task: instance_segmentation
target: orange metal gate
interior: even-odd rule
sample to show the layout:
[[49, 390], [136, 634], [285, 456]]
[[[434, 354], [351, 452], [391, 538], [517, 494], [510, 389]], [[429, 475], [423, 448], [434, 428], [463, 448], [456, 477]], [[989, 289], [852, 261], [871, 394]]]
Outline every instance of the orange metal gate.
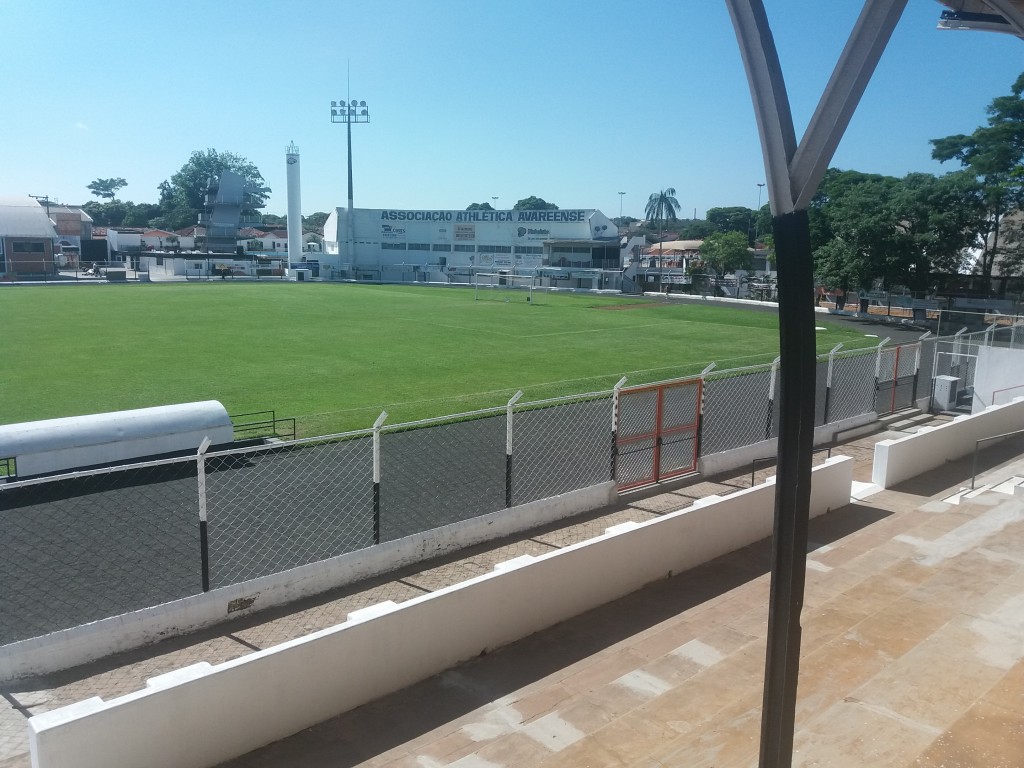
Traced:
[[616, 422], [616, 479], [621, 489], [632, 488], [695, 472], [699, 453], [699, 434], [702, 379], [696, 379], [620, 390]]

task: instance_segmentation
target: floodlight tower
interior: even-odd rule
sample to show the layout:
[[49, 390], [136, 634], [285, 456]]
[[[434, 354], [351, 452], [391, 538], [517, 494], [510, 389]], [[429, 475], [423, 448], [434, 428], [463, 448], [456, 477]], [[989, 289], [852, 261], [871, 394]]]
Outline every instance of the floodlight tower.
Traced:
[[345, 123], [347, 131], [348, 200], [348, 207], [346, 219], [346, 239], [348, 246], [348, 256], [354, 260], [353, 197], [352, 146], [352, 138], [351, 127], [353, 123], [369, 123], [369, 116], [366, 101], [349, 100], [331, 101], [331, 123]]

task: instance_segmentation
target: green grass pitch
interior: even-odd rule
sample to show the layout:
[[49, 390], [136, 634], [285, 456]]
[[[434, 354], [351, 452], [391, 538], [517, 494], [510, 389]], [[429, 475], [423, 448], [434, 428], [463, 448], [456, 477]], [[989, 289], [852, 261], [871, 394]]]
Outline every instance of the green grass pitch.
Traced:
[[[778, 349], [776, 315], [715, 305], [696, 305], [578, 294], [545, 293], [531, 306], [521, 294], [509, 301], [475, 301], [473, 289], [314, 283], [215, 283], [19, 287], [0, 288], [0, 314], [5, 328], [0, 372], [0, 424], [208, 399], [220, 400], [231, 414], [268, 409], [297, 418], [299, 434], [306, 436], [367, 428], [385, 408], [394, 423], [501, 405], [520, 388], [527, 400], [610, 389], [622, 375], [633, 385], [698, 373], [713, 360], [721, 370], [771, 361]], [[840, 341], [853, 348], [867, 343], [859, 333], [823, 323], [818, 351], [826, 351]]]

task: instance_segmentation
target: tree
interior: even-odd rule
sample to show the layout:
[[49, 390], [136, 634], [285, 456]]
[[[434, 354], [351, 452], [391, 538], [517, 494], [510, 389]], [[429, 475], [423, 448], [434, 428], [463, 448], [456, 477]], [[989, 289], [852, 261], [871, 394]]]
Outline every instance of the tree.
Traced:
[[678, 234], [680, 239], [691, 240], [702, 240], [715, 231], [715, 229], [708, 221], [699, 219], [681, 221]]
[[127, 185], [127, 181], [123, 178], [119, 177], [113, 178], [99, 178], [90, 183], [87, 187], [91, 192], [95, 196], [113, 201], [118, 191]]
[[969, 267], [970, 247], [974, 244], [975, 233], [986, 226], [987, 210], [982, 186], [970, 171], [959, 171], [941, 176], [920, 173], [910, 174], [902, 179], [894, 197], [894, 204], [899, 222], [898, 226], [909, 240], [909, 252], [913, 261], [912, 287], [925, 289], [931, 282], [930, 277], [933, 272], [957, 273]]
[[303, 225], [305, 231], [316, 232], [314, 233], [323, 234], [325, 224], [330, 214], [326, 212], [315, 212], [304, 218]]
[[[659, 225], [659, 240], [663, 240], [665, 219], [675, 220], [680, 206], [676, 197], [675, 188], [664, 188], [660, 192], [651, 194], [645, 208], [645, 215], [647, 219], [656, 221]], [[660, 282], [662, 262], [661, 250], [659, 249], [658, 259], [659, 281]]]
[[134, 204], [130, 203], [126, 203], [127, 210], [121, 225], [128, 227], [148, 227], [155, 226], [162, 223], [162, 208], [157, 204], [146, 203]]
[[705, 238], [700, 248], [701, 259], [720, 275], [734, 272], [738, 270], [750, 270], [753, 262], [753, 256], [749, 249], [746, 233], [731, 231], [733, 232], [716, 232]]
[[732, 207], [717, 207], [708, 209], [706, 219], [716, 232], [738, 232], [744, 234], [752, 243], [753, 235], [753, 225], [755, 212], [748, 208], [737, 206]]
[[514, 206], [512, 210], [559, 210], [558, 206], [552, 203], [547, 202], [541, 198], [534, 196], [519, 200]]
[[893, 177], [847, 172], [835, 172], [825, 183], [818, 205], [830, 238], [815, 250], [815, 272], [821, 282], [834, 288], [851, 288], [870, 289], [877, 277], [887, 285], [906, 284], [916, 262], [897, 203], [900, 180]]
[[956, 272], [965, 266], [965, 258], [979, 224], [986, 218], [981, 186], [969, 172], [957, 172], [938, 177], [928, 174], [910, 174], [902, 179], [893, 177], [829, 169], [811, 206], [810, 215], [816, 274], [820, 281], [831, 287], [869, 289], [880, 278], [889, 289], [900, 285], [921, 291], [931, 285], [933, 272]]
[[106, 203], [102, 203], [98, 201], [88, 201], [81, 207], [93, 220], [94, 226], [113, 227], [121, 226], [133, 203], [125, 203], [117, 200]]
[[[211, 148], [204, 152], [194, 151], [187, 162], [170, 178], [169, 188], [163, 184], [158, 187], [161, 191], [161, 199], [166, 201], [168, 216], [180, 217], [183, 211], [187, 211], [194, 223], [196, 213], [204, 208], [205, 194], [211, 180], [218, 178], [224, 170], [230, 170], [240, 175], [245, 182], [263, 188], [264, 179], [256, 166], [243, 157], [230, 152], [220, 152]], [[265, 202], [267, 190], [255, 195], [259, 204]]]
[[469, 211], [481, 210], [488, 211], [493, 211], [494, 209], [489, 202], [484, 202], [482, 203], [473, 203], [467, 206], [466, 210]]
[[958, 134], [932, 140], [933, 149], [932, 156], [941, 162], [957, 160], [980, 181], [987, 211], [983, 222], [973, 234], [974, 245], [980, 253], [978, 266], [984, 279], [990, 278], [994, 267], [1005, 247], [1015, 247], [1001, 240], [1001, 221], [1005, 214], [1024, 204], [1024, 73], [1012, 85], [1010, 95], [995, 98], [988, 107], [988, 125], [977, 128], [971, 135]]

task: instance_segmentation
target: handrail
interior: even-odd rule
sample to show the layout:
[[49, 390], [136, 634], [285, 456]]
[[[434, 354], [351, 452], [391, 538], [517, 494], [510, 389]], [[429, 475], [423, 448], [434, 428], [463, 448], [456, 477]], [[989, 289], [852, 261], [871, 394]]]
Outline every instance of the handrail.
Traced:
[[[230, 415], [234, 433], [250, 433], [265, 430], [269, 427], [273, 437], [295, 439], [296, 431], [296, 422], [293, 417], [285, 418], [277, 418], [275, 410], [265, 410], [261, 411]], [[253, 416], [270, 416], [268, 418], [236, 424], [234, 420]], [[286, 425], [290, 423], [290, 430], [284, 429], [278, 431], [278, 424]]]
[[977, 471], [977, 459], [980, 443], [984, 442], [1012, 437], [1017, 435], [1024, 434], [1024, 429], [988, 437], [982, 438], [975, 441], [975, 446], [972, 461], [972, 469], [971, 490], [975, 490], [975, 483]]

